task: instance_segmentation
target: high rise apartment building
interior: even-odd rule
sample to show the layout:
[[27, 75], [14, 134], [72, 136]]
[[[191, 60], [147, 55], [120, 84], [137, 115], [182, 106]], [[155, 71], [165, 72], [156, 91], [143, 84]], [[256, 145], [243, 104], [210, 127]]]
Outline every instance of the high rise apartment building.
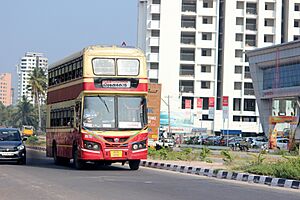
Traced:
[[30, 75], [34, 69], [34, 68], [39, 67], [43, 69], [43, 70], [47, 70], [48, 64], [48, 60], [42, 53], [28, 52], [26, 52], [24, 57], [21, 58], [20, 62], [17, 66], [18, 81], [17, 100], [19, 100], [24, 96], [26, 96], [30, 101], [34, 100], [30, 90], [29, 89], [29, 81]]
[[[300, 35], [300, 0], [175, 0], [139, 0], [138, 13], [138, 46], [146, 52], [150, 82], [157, 82], [162, 84], [162, 98], [170, 96], [170, 109], [184, 112], [190, 108], [194, 127], [206, 128], [208, 133], [219, 132], [225, 129], [247, 133], [256, 133], [263, 132], [260, 123], [258, 109], [256, 103], [249, 66], [245, 52], [258, 48], [298, 39]], [[222, 101], [222, 96], [228, 96], [228, 119], [223, 120]], [[202, 115], [197, 115], [197, 98], [203, 98]], [[208, 104], [214, 100], [214, 104]], [[210, 106], [214, 106], [211, 112]]]
[[0, 101], [3, 105], [8, 106], [12, 104], [12, 77], [10, 73], [0, 73]]

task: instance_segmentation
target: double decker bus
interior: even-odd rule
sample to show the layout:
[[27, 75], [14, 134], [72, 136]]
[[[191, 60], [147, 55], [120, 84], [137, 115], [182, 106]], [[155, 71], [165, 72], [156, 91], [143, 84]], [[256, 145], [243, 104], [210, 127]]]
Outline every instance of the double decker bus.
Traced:
[[131, 170], [137, 170], [141, 159], [147, 159], [148, 136], [147, 123], [147, 107], [146, 102], [148, 86], [146, 62], [143, 52], [138, 49], [130, 47], [108, 46], [99, 46], [95, 45], [84, 48], [83, 50], [61, 60], [49, 66], [48, 74], [47, 113], [47, 118], [46, 153], [48, 157], [53, 157], [55, 164], [64, 164], [69, 163], [73, 158], [73, 164], [75, 168], [80, 169], [89, 161], [105, 165], [109, 165], [115, 162], [128, 163]]

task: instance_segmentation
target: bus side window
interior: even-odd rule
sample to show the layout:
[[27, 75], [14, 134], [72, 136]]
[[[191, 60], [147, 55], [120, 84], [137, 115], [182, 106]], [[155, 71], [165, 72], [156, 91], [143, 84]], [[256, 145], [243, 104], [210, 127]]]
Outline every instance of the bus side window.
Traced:
[[81, 109], [81, 102], [77, 102], [75, 107], [76, 117], [75, 121], [76, 119], [76, 127], [79, 127], [80, 123]]

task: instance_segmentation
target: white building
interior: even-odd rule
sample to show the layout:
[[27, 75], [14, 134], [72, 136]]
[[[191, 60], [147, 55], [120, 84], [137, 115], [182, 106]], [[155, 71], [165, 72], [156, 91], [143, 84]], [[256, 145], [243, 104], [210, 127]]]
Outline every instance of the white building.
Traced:
[[28, 52], [26, 52], [24, 57], [21, 58], [20, 62], [17, 66], [18, 81], [17, 100], [17, 101], [21, 99], [23, 97], [21, 96], [26, 96], [31, 102], [33, 99], [31, 92], [32, 91], [28, 91], [30, 74], [32, 73], [33, 69], [37, 67], [41, 67], [43, 70], [47, 70], [48, 64], [48, 60], [42, 53]]
[[[229, 129], [236, 133], [240, 131], [244, 133], [258, 133], [263, 131], [261, 127], [248, 63], [244, 52], [260, 47], [264, 47], [296, 39], [300, 34], [300, 0], [180, 0], [139, 0], [138, 7], [139, 14], [138, 19], [138, 46], [144, 50], [147, 57], [150, 81], [162, 83], [162, 98], [170, 96], [170, 109], [185, 113], [188, 109], [193, 117], [193, 126], [207, 128], [209, 133], [219, 132], [223, 129]], [[228, 119], [223, 120], [222, 103], [222, 96], [229, 96]], [[197, 115], [197, 100], [200, 96], [203, 100], [203, 107], [202, 116]], [[209, 109], [209, 100], [212, 96], [215, 100], [213, 118]], [[191, 110], [186, 108], [187, 99], [191, 101]], [[161, 109], [166, 110], [167, 106]]]

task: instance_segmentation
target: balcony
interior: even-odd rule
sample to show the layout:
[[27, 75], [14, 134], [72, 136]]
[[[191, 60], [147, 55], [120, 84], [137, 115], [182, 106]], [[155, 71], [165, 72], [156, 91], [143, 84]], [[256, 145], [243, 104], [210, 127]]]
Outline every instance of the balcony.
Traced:
[[256, 45], [256, 40], [246, 40], [245, 43], [246, 46], [251, 47], [255, 47]]
[[156, 20], [149, 20], [148, 23], [148, 29], [160, 29], [160, 21]]
[[246, 10], [246, 14], [255, 15], [257, 14], [257, 10], [254, 8], [247, 8]]
[[159, 14], [160, 12], [160, 4], [152, 4], [150, 7], [150, 13], [153, 14]]
[[251, 73], [249, 72], [245, 72], [244, 77], [246, 79], [251, 79]]
[[182, 8], [182, 12], [189, 12], [196, 13], [196, 4], [191, 4], [183, 3]]
[[256, 24], [246, 24], [246, 30], [257, 31], [257, 27]]
[[153, 69], [149, 70], [149, 79], [158, 79], [158, 70], [156, 69]]
[[159, 53], [149, 53], [147, 56], [147, 61], [150, 62], [159, 62]]
[[182, 20], [181, 25], [182, 28], [189, 29], [195, 29], [196, 27], [196, 21], [194, 20], [186, 21], [188, 20]]
[[149, 39], [149, 46], [159, 46], [159, 41], [160, 41], [159, 37], [152, 37], [150, 38]]

